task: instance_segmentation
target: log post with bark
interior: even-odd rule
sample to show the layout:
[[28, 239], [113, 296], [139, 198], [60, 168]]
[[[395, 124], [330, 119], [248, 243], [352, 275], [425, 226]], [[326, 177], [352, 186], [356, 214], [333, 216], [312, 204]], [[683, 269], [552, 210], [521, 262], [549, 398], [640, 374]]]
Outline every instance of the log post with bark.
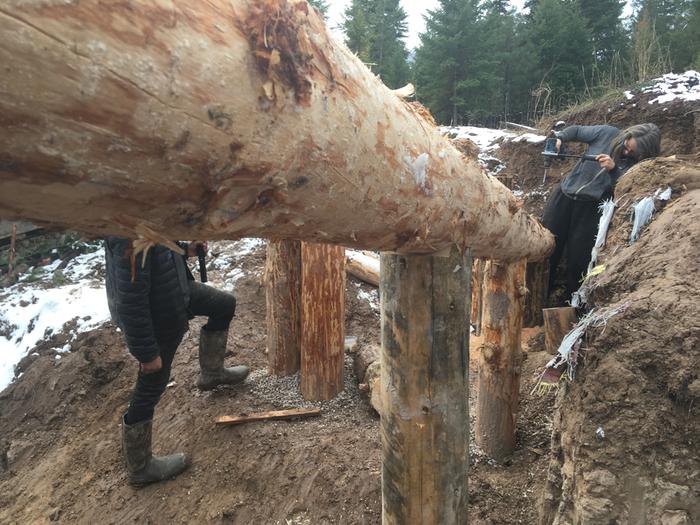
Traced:
[[575, 307], [558, 307], [556, 308], [543, 309], [544, 323], [545, 347], [547, 352], [551, 354], [556, 354], [565, 336], [574, 328], [578, 321]]
[[300, 364], [301, 334], [301, 243], [297, 241], [270, 241], [267, 246], [265, 273], [267, 320], [267, 344], [269, 372], [274, 375], [285, 376], [294, 374], [299, 370]]
[[382, 254], [380, 283], [382, 327], [381, 384], [383, 392], [381, 426], [383, 465], [382, 483], [383, 493], [383, 521], [384, 525], [428, 524], [457, 525], [465, 522], [467, 514], [467, 485], [469, 429], [468, 402], [468, 318], [470, 303], [471, 258], [453, 250], [449, 257], [434, 256]]
[[526, 272], [526, 285], [528, 292], [525, 298], [523, 324], [524, 327], [530, 327], [541, 326], [543, 323], [543, 310], [546, 306], [548, 290], [549, 268], [549, 262], [545, 261], [528, 262]]
[[521, 334], [523, 314], [523, 300], [525, 293], [525, 259], [513, 263], [487, 262], [485, 270], [485, 297], [482, 332], [484, 341], [480, 349], [479, 361], [475, 434], [477, 444], [492, 458], [501, 461], [511, 454], [515, 447], [515, 432], [519, 394], [521, 359]]
[[471, 287], [472, 298], [471, 305], [470, 324], [474, 325], [474, 335], [481, 336], [482, 331], [484, 284], [484, 270], [486, 261], [483, 259], [476, 259], [473, 263]]
[[121, 4], [89, 0], [79, 2], [6, 0], [0, 8], [0, 93], [0, 217], [28, 219], [98, 234], [116, 234], [158, 242], [167, 239], [233, 239], [246, 236], [303, 240], [403, 253], [432, 253], [455, 246], [472, 249], [474, 255], [503, 259], [544, 257], [552, 246], [551, 234], [519, 208], [512, 194], [473, 160], [465, 160], [436, 127], [390, 90], [344, 46], [335, 42], [320, 16], [302, 0], [223, 0], [165, 3], [155, 0], [132, 0], [126, 10]]

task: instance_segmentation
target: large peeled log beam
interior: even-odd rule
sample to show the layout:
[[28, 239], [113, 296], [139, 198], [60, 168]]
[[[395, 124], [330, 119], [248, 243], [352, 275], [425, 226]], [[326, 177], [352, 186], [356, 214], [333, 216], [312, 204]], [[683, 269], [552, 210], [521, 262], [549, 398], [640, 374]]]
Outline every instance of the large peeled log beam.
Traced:
[[488, 455], [500, 462], [515, 450], [515, 432], [519, 395], [521, 360], [521, 334], [523, 314], [523, 298], [526, 292], [525, 285], [526, 261], [522, 260], [507, 264], [493, 261], [487, 262], [485, 272], [485, 296], [482, 332], [484, 341], [480, 349], [477, 396], [477, 410], [475, 428], [476, 442]]
[[468, 324], [466, 320], [469, 315], [471, 259], [453, 250], [450, 257], [382, 254], [380, 283], [382, 325], [381, 387], [383, 392], [381, 411], [381, 433], [383, 460], [383, 524], [388, 525], [421, 524], [457, 525], [467, 522], [467, 484], [469, 428], [468, 391]]
[[432, 253], [454, 245], [473, 248], [474, 255], [503, 259], [544, 257], [550, 249], [553, 237], [518, 207], [512, 194], [473, 161], [466, 162], [440, 131], [389, 90], [346, 47], [335, 42], [318, 14], [303, 0], [212, 0], [205, 2], [130, 1], [127, 8], [121, 2], [44, 0], [5, 0], [0, 9], [0, 216], [60, 225], [99, 234], [112, 233], [147, 237], [228, 239], [246, 236], [304, 240], [407, 253]]
[[300, 367], [301, 327], [301, 243], [297, 241], [270, 241], [267, 246], [265, 274], [267, 321], [267, 344], [269, 372], [274, 375], [287, 376], [296, 373]]

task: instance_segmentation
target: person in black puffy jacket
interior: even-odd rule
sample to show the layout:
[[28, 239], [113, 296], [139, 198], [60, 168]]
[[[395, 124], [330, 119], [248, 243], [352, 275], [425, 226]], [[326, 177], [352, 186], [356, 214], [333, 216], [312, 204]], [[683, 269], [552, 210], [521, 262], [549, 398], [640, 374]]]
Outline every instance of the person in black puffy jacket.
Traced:
[[581, 142], [588, 145], [587, 154], [596, 156], [596, 161], [580, 160], [568, 176], [553, 191], [547, 201], [542, 222], [555, 236], [556, 245], [550, 261], [549, 289], [551, 294], [556, 278], [556, 271], [565, 250], [567, 262], [566, 273], [566, 293], [569, 298], [578, 288], [589, 263], [597, 232], [600, 216], [599, 206], [602, 202], [612, 197], [615, 183], [632, 165], [644, 159], [658, 156], [660, 149], [660, 130], [656, 125], [649, 123], [632, 126], [623, 131], [608, 125], [585, 126], [575, 125], [556, 133], [558, 151], [564, 142]]
[[[128, 239], [109, 236], [105, 241], [107, 298], [113, 320], [122, 331], [129, 351], [140, 364], [136, 383], [129, 406], [122, 423], [122, 442], [131, 484], [141, 485], [173, 477], [186, 468], [189, 459], [182, 453], [161, 457], [153, 456], [151, 452], [152, 419], [155, 407], [169, 382], [171, 366], [176, 351], [188, 327], [189, 318], [199, 315], [209, 316], [200, 333], [199, 348], [200, 376], [196, 385], [201, 389], [207, 390], [223, 384], [236, 384], [245, 380], [249, 371], [245, 366], [223, 367], [229, 325], [235, 313], [235, 299], [233, 295], [194, 281], [183, 256], [163, 246], [155, 246], [146, 252], [133, 256], [132, 242]], [[199, 242], [182, 246], [188, 255], [194, 255]]]

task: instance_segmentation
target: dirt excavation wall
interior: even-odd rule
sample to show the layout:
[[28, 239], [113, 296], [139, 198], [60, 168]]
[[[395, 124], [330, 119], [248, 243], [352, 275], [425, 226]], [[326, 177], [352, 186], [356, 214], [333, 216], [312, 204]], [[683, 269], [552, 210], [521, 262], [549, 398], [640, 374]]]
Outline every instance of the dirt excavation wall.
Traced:
[[[590, 329], [583, 343], [583, 357], [575, 380], [559, 390], [554, 426], [551, 461], [541, 507], [541, 524], [611, 524], [615, 523], [677, 525], [700, 524], [700, 334], [700, 171], [696, 163], [661, 159], [640, 164], [622, 178], [616, 191], [622, 205], [616, 212], [606, 248], [599, 261], [605, 264], [605, 271], [591, 282], [590, 304], [597, 306], [624, 306], [624, 312], [610, 319], [605, 327]], [[628, 245], [631, 226], [630, 205], [669, 186], [674, 190], [670, 202], [656, 201], [657, 212], [637, 242]]]

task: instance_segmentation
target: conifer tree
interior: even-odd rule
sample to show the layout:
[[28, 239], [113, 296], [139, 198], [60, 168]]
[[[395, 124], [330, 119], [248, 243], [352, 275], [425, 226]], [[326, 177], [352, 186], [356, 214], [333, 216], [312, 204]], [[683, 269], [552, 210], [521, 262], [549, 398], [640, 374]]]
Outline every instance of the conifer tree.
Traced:
[[580, 11], [584, 18], [590, 34], [595, 60], [599, 68], [607, 70], [610, 66], [616, 54], [620, 54], [624, 50], [625, 36], [621, 18], [625, 4], [625, 0], [578, 0]]
[[575, 1], [569, 0], [540, 0], [533, 12], [530, 33], [538, 54], [539, 70], [542, 80], [550, 86], [557, 106], [570, 102], [585, 89], [586, 83], [593, 61], [593, 53], [591, 45], [591, 35]]
[[346, 43], [350, 49], [356, 52], [389, 87], [396, 88], [403, 86], [409, 79], [410, 73], [407, 61], [408, 53], [404, 41], [407, 31], [406, 13], [401, 6], [399, 0], [353, 0], [346, 10], [342, 26], [346, 36]]
[[327, 19], [328, 12], [329, 6], [328, 0], [307, 0], [309, 4], [316, 8], [323, 17], [325, 19]]
[[429, 11], [426, 20], [426, 32], [421, 35], [421, 46], [416, 53], [416, 80], [418, 97], [424, 102], [440, 122], [458, 124], [466, 121], [471, 111], [482, 106], [483, 99], [489, 97], [488, 89], [484, 89], [483, 74], [493, 62], [493, 56], [485, 51], [483, 24], [480, 18], [481, 10], [478, 0], [440, 0], [440, 5], [433, 11]]

